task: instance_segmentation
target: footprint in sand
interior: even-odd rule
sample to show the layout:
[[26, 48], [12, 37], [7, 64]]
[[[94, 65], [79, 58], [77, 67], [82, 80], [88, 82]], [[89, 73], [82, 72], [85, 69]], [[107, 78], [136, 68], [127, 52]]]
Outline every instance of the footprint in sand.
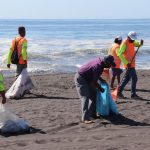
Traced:
[[103, 137], [96, 136], [92, 136], [91, 138], [97, 141], [103, 140]]
[[35, 143], [39, 144], [43, 144], [47, 143], [47, 141], [43, 139], [39, 140], [35, 140]]
[[19, 145], [17, 146], [23, 147], [27, 146], [27, 143], [21, 142], [16, 144]]

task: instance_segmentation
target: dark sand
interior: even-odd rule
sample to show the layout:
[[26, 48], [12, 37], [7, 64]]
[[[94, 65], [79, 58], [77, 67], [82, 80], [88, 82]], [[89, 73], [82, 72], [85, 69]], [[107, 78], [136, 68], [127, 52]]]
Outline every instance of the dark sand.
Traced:
[[[46, 150], [94, 150], [150, 150], [150, 70], [145, 70], [143, 71], [138, 71], [138, 76], [139, 78], [137, 86], [138, 91], [138, 95], [144, 99], [138, 100], [134, 100], [130, 99], [130, 85], [128, 85], [124, 94], [129, 98], [126, 100], [119, 100], [117, 105], [119, 110], [123, 115], [122, 117], [112, 117], [105, 119], [97, 119], [95, 123], [87, 125], [80, 123], [80, 101], [77, 94], [74, 84], [74, 74], [55, 74], [39, 75], [35, 75], [31, 77], [35, 85], [35, 89], [31, 91], [31, 94], [26, 94], [24, 98], [20, 100], [8, 100], [6, 106], [9, 109], [19, 116], [27, 120], [28, 122], [33, 128], [30, 134], [18, 135], [11, 136], [7, 135], [0, 135], [0, 150]], [[9, 88], [13, 81], [13, 78], [6, 78], [6, 88]]]

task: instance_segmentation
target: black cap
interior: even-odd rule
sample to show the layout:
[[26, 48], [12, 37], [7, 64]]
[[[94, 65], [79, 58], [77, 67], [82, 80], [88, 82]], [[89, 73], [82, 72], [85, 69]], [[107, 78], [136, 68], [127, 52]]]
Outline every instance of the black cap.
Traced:
[[106, 56], [104, 58], [104, 62], [107, 63], [111, 64], [112, 67], [115, 67], [116, 65], [114, 61], [114, 57], [111, 55]]

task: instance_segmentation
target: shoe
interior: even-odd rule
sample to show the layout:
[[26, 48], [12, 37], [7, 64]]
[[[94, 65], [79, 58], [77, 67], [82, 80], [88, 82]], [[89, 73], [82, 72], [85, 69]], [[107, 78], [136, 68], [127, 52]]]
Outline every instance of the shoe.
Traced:
[[118, 98], [121, 99], [126, 99], [126, 98], [123, 94], [119, 92], [118, 94]]
[[131, 97], [131, 99], [141, 99], [141, 97], [140, 97], [136, 94], [132, 94]]
[[100, 119], [102, 117], [99, 115], [97, 115], [89, 119], [93, 121], [97, 119]]
[[94, 123], [94, 121], [92, 120], [85, 120], [83, 121], [82, 122], [82, 123], [89, 124]]
[[24, 94], [31, 94], [30, 90], [26, 90], [25, 89]]
[[113, 87], [110, 87], [110, 90], [115, 90], [117, 88]]

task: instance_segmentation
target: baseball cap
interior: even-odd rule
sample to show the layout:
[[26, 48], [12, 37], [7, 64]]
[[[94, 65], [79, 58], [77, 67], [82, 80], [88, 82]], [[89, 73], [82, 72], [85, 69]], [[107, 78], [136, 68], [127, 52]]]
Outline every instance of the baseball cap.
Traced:
[[122, 37], [120, 36], [118, 36], [114, 39], [118, 39], [118, 41], [122, 41]]
[[107, 63], [111, 64], [112, 67], [115, 67], [116, 65], [114, 61], [114, 57], [111, 55], [106, 56], [104, 58], [104, 62]]
[[128, 34], [128, 37], [132, 40], [136, 40], [137, 38], [137, 36], [136, 32], [132, 31], [131, 30]]

